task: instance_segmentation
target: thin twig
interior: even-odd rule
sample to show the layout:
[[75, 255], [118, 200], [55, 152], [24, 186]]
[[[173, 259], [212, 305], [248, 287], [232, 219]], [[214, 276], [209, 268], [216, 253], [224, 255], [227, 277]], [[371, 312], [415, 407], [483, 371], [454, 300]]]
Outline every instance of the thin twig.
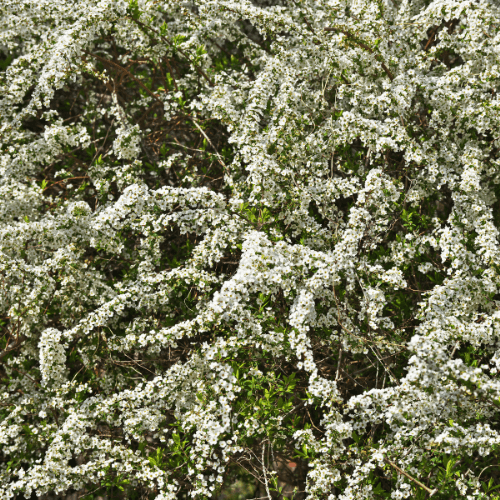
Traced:
[[394, 375], [390, 369], [385, 365], [381, 359], [380, 353], [379, 352], [374, 342], [373, 348], [374, 346], [374, 350], [370, 345], [369, 347], [371, 351], [375, 354], [375, 356], [389, 375], [394, 382], [399, 386], [399, 382]]
[[215, 152], [216, 155], [219, 162], [224, 169], [227, 169], [227, 167], [223, 161], [221, 156], [218, 152], [217, 150], [208, 136], [199, 125], [193, 116], [189, 116], [188, 117], [192, 122], [205, 138]]
[[266, 492], [268, 496], [269, 500], [271, 500], [271, 497], [268, 484], [266, 472], [265, 461], [265, 445], [263, 442], [262, 449], [262, 462], [264, 478], [265, 484]]
[[163, 104], [158, 95], [157, 95], [145, 86], [140, 80], [130, 73], [127, 69], [120, 65], [110, 60], [89, 52], [87, 51], [83, 51], [88, 55], [95, 58], [104, 63], [110, 64], [111, 65], [125, 73], [132, 79], [139, 84], [141, 88], [157, 101]]
[[411, 476], [406, 472], [401, 469], [395, 464], [391, 461], [386, 458], [384, 458], [385, 462], [392, 466], [395, 469], [400, 473], [422, 488], [429, 493], [430, 497], [432, 497], [435, 493], [439, 492], [436, 488], [432, 490], [416, 479]]
[[215, 84], [211, 78], [200, 68], [199, 68], [183, 50], [176, 46], [170, 41], [159, 33], [154, 29], [148, 26], [136, 19], [134, 19], [134, 22], [143, 28], [148, 29], [157, 35], [165, 42], [176, 50], [181, 54], [192, 64], [196, 72], [201, 76], [207, 80], [211, 87], [215, 87]]
[[338, 381], [341, 367], [342, 355], [343, 351], [341, 346], [339, 349], [338, 362], [338, 364], [336, 374], [335, 381]]
[[367, 387], [362, 384], [354, 379], [354, 378], [349, 375], [346, 370], [342, 369], [342, 372], [353, 382], [357, 385], [358, 385], [363, 388], [363, 389], [368, 390]]
[[341, 28], [331, 27], [329, 28], [324, 28], [324, 31], [331, 32], [338, 32], [342, 33], [347, 37], [354, 43], [360, 47], [368, 51], [369, 53], [374, 55], [376, 60], [380, 62], [383, 69], [391, 81], [393, 81], [395, 77], [385, 64], [381, 55], [376, 53], [373, 49], [364, 43], [355, 39], [353, 34]]
[[2, 359], [11, 352], [15, 350], [21, 345], [24, 340], [24, 337], [18, 337], [18, 339], [12, 344], [7, 344], [6, 348], [1, 352], [0, 353], [0, 360]]

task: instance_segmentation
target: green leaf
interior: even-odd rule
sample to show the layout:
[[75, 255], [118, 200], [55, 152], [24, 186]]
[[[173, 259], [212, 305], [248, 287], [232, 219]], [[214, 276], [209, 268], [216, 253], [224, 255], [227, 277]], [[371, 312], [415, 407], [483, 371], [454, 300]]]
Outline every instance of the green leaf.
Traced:
[[129, 0], [128, 12], [132, 17], [133, 19], [138, 20], [140, 16], [140, 12], [138, 2], [138, 0]]

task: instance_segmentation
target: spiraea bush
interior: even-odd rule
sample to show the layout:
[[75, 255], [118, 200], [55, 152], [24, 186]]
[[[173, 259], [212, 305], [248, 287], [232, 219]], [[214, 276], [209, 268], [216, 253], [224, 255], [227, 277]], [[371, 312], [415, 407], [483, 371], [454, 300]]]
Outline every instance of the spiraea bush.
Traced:
[[237, 482], [246, 496], [322, 500], [495, 498], [500, 484], [500, 244], [500, 4], [495, 0], [46, 0], [3, 0], [0, 4], [0, 312], [1, 324], [0, 499], [18, 499], [60, 495], [133, 499], [228, 498]]

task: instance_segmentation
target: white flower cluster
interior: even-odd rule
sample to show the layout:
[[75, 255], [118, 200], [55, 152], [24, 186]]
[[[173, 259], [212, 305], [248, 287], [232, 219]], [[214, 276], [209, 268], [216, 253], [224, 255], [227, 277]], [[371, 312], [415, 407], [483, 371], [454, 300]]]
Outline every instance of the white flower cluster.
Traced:
[[61, 332], [53, 328], [50, 328], [42, 332], [39, 343], [40, 369], [42, 380], [42, 385], [46, 385], [51, 381], [55, 384], [60, 385], [65, 379], [64, 375], [66, 359], [66, 352], [64, 348], [61, 344]]
[[0, 351], [1, 362], [0, 500], [75, 491], [140, 491], [168, 500], [187, 494], [196, 499], [216, 496], [236, 465], [254, 464], [266, 489], [277, 460], [260, 458], [264, 449], [301, 460], [308, 472], [298, 479], [308, 499], [417, 498], [418, 488], [442, 490], [443, 498], [485, 498], [483, 477], [500, 457], [500, 241], [500, 5], [492, 0], [191, 0], [187, 2], [135, 0], [4, 0], [0, 9]]

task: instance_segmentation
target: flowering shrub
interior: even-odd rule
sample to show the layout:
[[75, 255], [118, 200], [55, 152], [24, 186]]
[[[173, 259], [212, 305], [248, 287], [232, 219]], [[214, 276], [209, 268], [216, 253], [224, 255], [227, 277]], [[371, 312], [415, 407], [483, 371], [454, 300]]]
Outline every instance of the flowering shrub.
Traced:
[[1, 310], [0, 499], [76, 493], [87, 498], [204, 498], [220, 495], [233, 481], [256, 482], [256, 497], [325, 499], [494, 498], [499, 481], [500, 435], [500, 243], [500, 5], [493, 0], [130, 0], [3, 0], [0, 6], [0, 300]]

